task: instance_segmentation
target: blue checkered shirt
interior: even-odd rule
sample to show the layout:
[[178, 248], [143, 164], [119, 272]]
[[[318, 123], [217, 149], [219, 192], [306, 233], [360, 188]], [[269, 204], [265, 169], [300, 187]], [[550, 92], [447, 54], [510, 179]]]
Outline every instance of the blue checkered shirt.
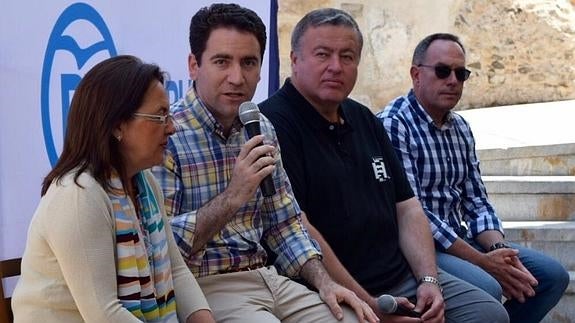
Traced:
[[[449, 248], [458, 237], [472, 239], [482, 232], [488, 230], [497, 230], [503, 233], [502, 225], [488, 199], [485, 187], [481, 179], [478, 160], [475, 151], [475, 141], [468, 123], [458, 114], [450, 112], [445, 123], [439, 129], [434, 123], [432, 119], [416, 100], [413, 89], [406, 95], [397, 98], [376, 115], [384, 124], [398, 156], [402, 162], [411, 185], [419, 199], [430, 222], [432, 231], [436, 244], [445, 249]], [[467, 226], [461, 225], [463, 220]]]
[[[164, 191], [166, 208], [178, 246], [186, 262], [196, 277], [216, 274], [265, 263], [267, 256], [260, 242], [265, 242], [269, 248], [278, 255], [275, 264], [279, 272], [291, 277], [297, 276], [303, 264], [311, 258], [321, 256], [315, 241], [311, 240], [301, 221], [300, 211], [287, 176], [278, 155], [273, 178], [277, 193], [272, 197], [264, 198], [259, 189], [254, 197], [246, 203], [224, 227], [196, 254], [191, 253], [195, 229], [197, 210], [226, 189], [230, 181], [236, 158], [242, 146], [249, 139], [238, 118], [234, 124], [230, 134], [227, 138], [223, 135], [223, 128], [199, 99], [192, 87], [185, 96], [171, 108], [177, 132], [170, 137], [163, 166], [154, 167], [153, 171]], [[262, 114], [260, 118], [261, 130], [265, 137], [265, 142], [278, 147], [277, 137], [272, 125]]]

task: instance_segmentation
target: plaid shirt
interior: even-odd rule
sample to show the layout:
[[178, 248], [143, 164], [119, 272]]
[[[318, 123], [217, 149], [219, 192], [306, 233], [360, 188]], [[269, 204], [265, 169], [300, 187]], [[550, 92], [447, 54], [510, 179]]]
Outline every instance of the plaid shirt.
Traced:
[[[487, 230], [497, 230], [503, 233], [501, 223], [488, 200], [486, 191], [480, 175], [479, 164], [475, 151], [475, 141], [468, 123], [458, 114], [450, 112], [444, 125], [440, 128], [435, 125], [432, 119], [417, 101], [413, 89], [405, 96], [398, 97], [376, 116], [383, 122], [398, 156], [402, 162], [409, 180], [414, 191], [419, 198], [430, 222], [434, 239], [439, 246], [447, 250], [458, 237], [472, 239], [480, 233]], [[468, 228], [462, 227], [462, 219], [466, 222]]]
[[[273, 177], [277, 193], [272, 197], [264, 198], [259, 190], [205, 246], [195, 254], [190, 253], [195, 232], [196, 216], [198, 209], [225, 190], [230, 181], [236, 158], [242, 146], [248, 139], [247, 133], [237, 118], [228, 138], [224, 137], [222, 127], [196, 95], [193, 86], [185, 96], [172, 107], [176, 133], [170, 137], [163, 167], [154, 167], [153, 171], [164, 190], [166, 208], [178, 246], [186, 262], [195, 276], [199, 277], [232, 271], [254, 265], [265, 264], [267, 255], [259, 241], [263, 242], [278, 255], [275, 264], [279, 272], [291, 277], [298, 275], [300, 269], [307, 260], [314, 257], [320, 257], [319, 249], [308, 235], [301, 222], [300, 211], [279, 155]], [[262, 114], [260, 118], [261, 130], [267, 142], [278, 147], [277, 138], [272, 125]]]

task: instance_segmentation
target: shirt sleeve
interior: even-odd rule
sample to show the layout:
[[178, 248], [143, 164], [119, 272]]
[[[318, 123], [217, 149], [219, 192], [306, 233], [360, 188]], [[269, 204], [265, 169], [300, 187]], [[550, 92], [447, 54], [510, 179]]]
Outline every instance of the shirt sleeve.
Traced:
[[165, 200], [164, 204], [166, 210], [166, 214], [169, 219], [177, 246], [188, 265], [200, 266], [206, 249], [202, 249], [195, 254], [192, 254], [192, 245], [194, 238], [197, 220], [197, 210], [186, 212], [181, 212], [184, 196], [185, 188], [182, 181], [180, 164], [177, 158], [177, 152], [173, 138], [170, 138], [165, 154], [163, 165], [153, 167], [152, 171], [161, 186]]
[[467, 159], [468, 177], [463, 188], [461, 196], [462, 199], [461, 208], [462, 215], [468, 226], [470, 238], [474, 238], [481, 233], [488, 230], [495, 230], [499, 231], [503, 234], [502, 224], [490, 202], [489, 202], [485, 186], [481, 178], [479, 163], [475, 149], [475, 142], [474, 137], [468, 124], [462, 119], [463, 125], [463, 135], [466, 139], [467, 151]]
[[[421, 195], [421, 186], [418, 177], [418, 168], [416, 162], [417, 158], [411, 148], [414, 143], [412, 143], [413, 139], [409, 131], [409, 128], [405, 126], [404, 121], [396, 116], [391, 117], [387, 116], [379, 116], [390, 137], [391, 142], [394, 148], [396, 153], [402, 164], [409, 182], [413, 190], [419, 198]], [[437, 215], [432, 212], [422, 202], [422, 206], [430, 224], [431, 231], [435, 241], [444, 249], [448, 249], [458, 237], [454, 230]]]
[[83, 179], [80, 183], [84, 188], [78, 187], [73, 181], [54, 188], [55, 192], [50, 192], [50, 200], [45, 203], [43, 229], [46, 240], [58, 261], [60, 269], [76, 305], [84, 320], [90, 322], [141, 322], [137, 318], [121, 305], [117, 295], [117, 280], [115, 250], [115, 230], [112, 221], [112, 206], [104, 190], [93, 180], [87, 181]]
[[268, 246], [277, 256], [275, 264], [279, 272], [289, 277], [298, 277], [301, 268], [309, 259], [321, 256], [317, 243], [308, 235], [301, 219], [301, 211], [292, 190], [290, 181], [283, 166], [280, 149], [274, 128], [268, 120], [264, 118], [266, 122], [262, 122], [262, 130], [266, 128], [266, 138], [272, 141], [272, 144], [278, 148], [278, 155], [276, 158], [276, 170], [273, 176], [277, 192], [274, 196], [266, 199], [262, 209], [262, 218], [264, 222], [264, 231], [263, 238], [266, 242]]

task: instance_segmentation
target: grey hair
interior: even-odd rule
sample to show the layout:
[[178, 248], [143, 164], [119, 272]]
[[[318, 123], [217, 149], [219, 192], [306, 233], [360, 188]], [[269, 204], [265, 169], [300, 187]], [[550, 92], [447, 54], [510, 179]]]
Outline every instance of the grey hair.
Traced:
[[465, 49], [462, 43], [459, 38], [455, 35], [447, 33], [436, 33], [428, 36], [419, 42], [414, 51], [412, 61], [412, 65], [422, 64], [424, 61], [426, 53], [432, 42], [436, 40], [445, 40], [452, 41], [458, 44], [462, 49], [465, 55]]
[[312, 11], [306, 14], [295, 26], [291, 37], [291, 47], [293, 52], [298, 52], [300, 48], [300, 40], [304, 33], [311, 27], [318, 27], [324, 25], [343, 26], [352, 28], [356, 33], [358, 37], [360, 48], [360, 55], [363, 45], [363, 37], [358, 25], [352, 16], [348, 13], [342, 10], [333, 8], [320, 8]]

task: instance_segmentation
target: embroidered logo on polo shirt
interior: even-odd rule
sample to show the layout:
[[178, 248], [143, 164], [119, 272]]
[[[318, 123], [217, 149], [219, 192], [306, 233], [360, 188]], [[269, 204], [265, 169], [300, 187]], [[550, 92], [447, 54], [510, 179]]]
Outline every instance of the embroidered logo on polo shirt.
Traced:
[[390, 178], [387, 173], [384, 161], [382, 157], [372, 157], [373, 162], [372, 163], [372, 167], [374, 172], [374, 176], [377, 181], [383, 182]]

